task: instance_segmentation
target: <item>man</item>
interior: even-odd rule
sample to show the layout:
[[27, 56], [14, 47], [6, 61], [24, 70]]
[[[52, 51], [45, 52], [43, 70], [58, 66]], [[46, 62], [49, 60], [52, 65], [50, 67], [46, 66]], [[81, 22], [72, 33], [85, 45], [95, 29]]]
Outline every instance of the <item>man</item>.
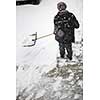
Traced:
[[59, 42], [59, 46], [60, 54], [61, 58], [64, 58], [65, 56], [65, 48], [67, 51], [67, 58], [70, 60], [72, 60], [73, 51], [72, 50], [72, 43], [76, 42], [75, 41], [75, 39], [74, 32], [75, 28], [79, 28], [79, 24], [76, 18], [73, 14], [66, 10], [67, 6], [64, 2], [59, 2], [57, 5], [58, 10], [59, 10], [57, 14], [54, 18], [54, 22], [55, 30], [54, 28], [55, 39]]

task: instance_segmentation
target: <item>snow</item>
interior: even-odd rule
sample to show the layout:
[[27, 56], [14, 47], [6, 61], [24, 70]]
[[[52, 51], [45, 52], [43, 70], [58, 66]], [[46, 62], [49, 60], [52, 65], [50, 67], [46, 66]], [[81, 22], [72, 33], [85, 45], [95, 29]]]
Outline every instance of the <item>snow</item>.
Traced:
[[38, 98], [42, 97], [45, 93], [47, 91], [43, 90], [42, 90], [38, 91], [38, 92], [35, 98], [37, 99]]
[[[56, 41], [55, 42], [54, 37], [53, 35], [43, 39], [39, 40], [37, 40], [35, 47], [29, 48], [23, 48], [22, 46], [25, 41], [25, 40], [30, 42], [31, 41], [31, 37], [29, 37], [29, 35], [34, 33], [37, 32], [38, 37], [43, 36], [48, 34], [53, 33], [54, 26], [53, 25], [53, 19], [57, 12], [56, 4], [57, 4], [59, 0], [43, 0], [40, 5], [36, 6], [33, 5], [19, 6], [15, 9], [17, 9], [16, 18], [16, 38], [17, 44], [16, 42], [17, 47], [17, 51], [16, 49], [17, 54], [15, 55], [17, 55], [16, 60], [17, 58], [17, 64], [32, 64], [36, 63], [37, 66], [37, 62], [41, 62], [43, 65], [46, 64], [50, 65], [50, 62], [52, 63], [56, 60], [54, 59], [57, 55], [58, 50], [58, 45]], [[80, 29], [76, 30], [76, 40], [79, 41], [82, 37], [82, 21], [81, 23], [82, 17], [82, 6], [80, 2], [80, 0], [77, 0], [77, 4], [74, 0], [68, 1], [70, 0], [65, 0], [66, 3], [67, 1], [68, 6], [68, 10], [72, 11], [75, 14], [79, 21], [80, 25]], [[42, 53], [42, 57], [41, 55]], [[50, 61], [49, 60], [50, 58]]]
[[62, 78], [60, 77], [59, 77], [55, 80], [59, 80], [57, 81], [53, 84], [53, 90], [56, 91], [60, 88], [60, 86]]
[[[59, 100], [57, 99], [61, 97], [64, 98], [65, 98], [69, 95], [68, 94], [60, 92], [60, 89], [63, 89], [62, 85], [62, 75], [57, 75], [60, 77], [49, 78], [51, 77], [44, 77], [48, 72], [55, 68], [57, 63], [57, 59], [56, 59], [59, 55], [59, 48], [58, 44], [55, 40], [54, 35], [51, 35], [42, 39], [37, 40], [35, 46], [31, 47], [23, 47], [23, 44], [29, 44], [33, 43], [31, 41], [32, 37], [30, 35], [36, 32], [37, 32], [37, 36], [39, 37], [53, 33], [54, 26], [53, 25], [53, 19], [57, 12], [56, 4], [60, 1], [58, 0], [42, 0], [42, 2], [37, 6], [33, 5], [17, 6], [16, 9], [16, 64], [18, 68], [17, 67], [16, 78], [16, 95], [18, 96], [19, 94], [23, 96], [22, 97], [26, 97], [24, 96], [28, 95], [25, 100], [30, 100], [30, 98], [36, 98], [36, 100], [38, 100], [38, 98], [46, 96], [50, 97], [49, 99], [46, 99], [43, 100]], [[62, 0], [65, 1], [68, 5], [68, 10], [73, 12], [79, 21], [80, 25], [80, 28], [74, 31], [77, 33], [75, 33], [76, 41], [81, 41], [82, 39], [82, 0], [77, 0], [77, 2], [74, 0]], [[73, 48], [74, 54], [73, 62], [66, 63], [65, 60], [61, 59], [59, 64], [63, 70], [63, 65], [66, 66], [69, 64], [75, 65], [75, 64], [80, 62], [76, 59], [79, 58], [81, 59], [80, 54], [82, 54], [82, 49], [81, 44], [73, 44]], [[72, 73], [67, 77], [66, 81], [70, 81], [73, 80], [74, 75], [73, 71], [70, 69], [68, 69], [68, 73]], [[82, 82], [81, 79], [78, 83], [81, 87], [82, 89]], [[51, 96], [55, 97], [55, 99], [51, 99], [50, 95]], [[79, 97], [76, 94], [75, 98]], [[20, 99], [17, 100], [23, 100], [22, 98]], [[57, 70], [58, 72], [60, 71], [58, 70]], [[71, 82], [73, 83], [75, 81]], [[67, 88], [66, 84], [65, 85]], [[55, 92], [56, 90], [56, 94]]]

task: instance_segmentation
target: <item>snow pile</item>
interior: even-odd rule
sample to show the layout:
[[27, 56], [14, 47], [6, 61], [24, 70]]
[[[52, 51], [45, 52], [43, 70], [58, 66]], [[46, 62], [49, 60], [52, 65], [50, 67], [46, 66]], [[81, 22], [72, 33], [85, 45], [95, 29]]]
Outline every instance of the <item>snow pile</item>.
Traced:
[[[83, 90], [83, 76], [82, 63], [78, 63], [71, 65], [69, 64], [65, 66], [63, 66], [60, 68], [56, 68], [56, 67], [51, 70], [48, 72], [42, 73], [39, 77], [39, 72], [38, 74], [36, 72], [32, 75], [37, 74], [37, 75], [35, 75], [37, 79], [33, 79], [35, 78], [31, 75], [32, 78], [30, 82], [32, 83], [29, 84], [27, 83], [26, 87], [20, 88], [17, 95], [17, 100], [82, 100]], [[24, 85], [25, 86], [26, 82]], [[35, 81], [36, 80], [38, 81]]]
[[[17, 100], [82, 100], [83, 90], [83, 65], [82, 56], [83, 54], [81, 50], [82, 50], [82, 44], [77, 43], [73, 46], [74, 54], [76, 54], [77, 55], [75, 59], [76, 59], [73, 64], [73, 61], [69, 62], [63, 61], [62, 65], [58, 65], [61, 66], [57, 68], [56, 66], [38, 66], [20, 65], [16, 65], [18, 66], [17, 73], [17, 92], [16, 96]], [[79, 47], [79, 54], [77, 54], [77, 48], [75, 48], [75, 45]]]

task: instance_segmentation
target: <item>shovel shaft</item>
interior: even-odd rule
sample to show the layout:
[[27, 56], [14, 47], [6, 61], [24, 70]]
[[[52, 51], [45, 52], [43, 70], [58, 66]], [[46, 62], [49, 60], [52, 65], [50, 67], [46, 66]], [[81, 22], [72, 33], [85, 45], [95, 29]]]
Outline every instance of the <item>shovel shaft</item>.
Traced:
[[52, 34], [47, 34], [49, 35], [45, 35], [37, 38], [37, 40], [43, 38], [47, 37], [51, 35], [54, 35]]

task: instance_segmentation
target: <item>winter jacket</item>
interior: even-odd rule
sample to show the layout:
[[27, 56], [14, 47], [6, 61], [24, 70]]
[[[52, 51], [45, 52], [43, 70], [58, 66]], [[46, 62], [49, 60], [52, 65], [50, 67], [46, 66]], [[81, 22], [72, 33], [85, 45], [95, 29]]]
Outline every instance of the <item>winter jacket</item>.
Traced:
[[[74, 15], [74, 14], [71, 13], [66, 10], [62, 12], [58, 12], [56, 16], [54, 18], [54, 27], [55, 25], [54, 29], [55, 39], [59, 42], [75, 42], [75, 38], [74, 33], [75, 28], [79, 28], [79, 24], [78, 21]], [[58, 33], [62, 34], [63, 32], [63, 36], [61, 35], [63, 37], [60, 37]], [[59, 31], [60, 29], [60, 33]]]

